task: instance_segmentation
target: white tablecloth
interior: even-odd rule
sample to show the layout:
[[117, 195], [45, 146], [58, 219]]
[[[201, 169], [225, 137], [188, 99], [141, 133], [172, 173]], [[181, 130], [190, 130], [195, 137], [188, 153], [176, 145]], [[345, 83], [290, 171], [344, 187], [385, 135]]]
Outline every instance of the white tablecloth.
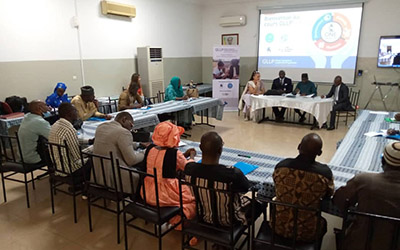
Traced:
[[311, 114], [315, 117], [318, 122], [320, 127], [327, 121], [327, 118], [331, 111], [333, 106], [333, 98], [327, 98], [321, 99], [321, 97], [310, 98], [298, 96], [294, 98], [291, 98], [283, 96], [267, 96], [261, 95], [257, 96], [252, 94], [251, 98], [251, 111], [254, 112], [261, 109], [269, 107], [284, 107], [288, 108], [299, 109], [306, 112]]

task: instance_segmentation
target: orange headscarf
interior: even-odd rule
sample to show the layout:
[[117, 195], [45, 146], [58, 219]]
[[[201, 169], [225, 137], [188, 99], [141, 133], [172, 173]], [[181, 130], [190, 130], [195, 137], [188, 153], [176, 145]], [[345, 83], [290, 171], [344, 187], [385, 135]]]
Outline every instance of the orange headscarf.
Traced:
[[180, 137], [184, 132], [184, 128], [179, 126], [177, 126], [170, 122], [166, 121], [157, 125], [153, 133], [152, 139], [154, 144], [161, 147], [166, 147], [171, 148], [178, 147], [180, 141]]

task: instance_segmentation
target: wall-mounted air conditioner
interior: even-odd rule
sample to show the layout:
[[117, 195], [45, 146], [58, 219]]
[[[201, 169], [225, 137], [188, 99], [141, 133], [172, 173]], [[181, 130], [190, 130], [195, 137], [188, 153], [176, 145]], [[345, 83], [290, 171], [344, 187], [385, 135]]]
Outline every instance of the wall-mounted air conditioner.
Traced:
[[138, 47], [137, 50], [138, 68], [138, 72], [141, 77], [141, 82], [144, 94], [147, 97], [153, 97], [157, 95], [158, 91], [164, 92], [164, 76], [163, 65], [162, 48], [158, 47]]
[[101, 2], [102, 13], [105, 15], [109, 14], [133, 18], [136, 17], [136, 9], [134, 6], [130, 5], [113, 2], [112, 2], [104, 0]]
[[246, 16], [228, 16], [226, 17], [221, 17], [220, 20], [220, 26], [224, 27], [235, 26], [244, 26], [246, 23]]

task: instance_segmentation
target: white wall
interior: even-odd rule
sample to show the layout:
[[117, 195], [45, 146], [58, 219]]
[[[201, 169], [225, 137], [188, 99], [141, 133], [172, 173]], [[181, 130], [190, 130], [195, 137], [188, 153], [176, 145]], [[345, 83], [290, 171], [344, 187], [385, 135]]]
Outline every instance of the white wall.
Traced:
[[[317, 1], [305, 0], [294, 1], [284, 0], [280, 1], [274, 0], [269, 1], [265, 1], [245, 3], [222, 4], [216, 4], [207, 6], [204, 11], [204, 16], [208, 18], [203, 18], [203, 35], [202, 56], [212, 56], [212, 47], [216, 44], [220, 44], [221, 34], [228, 33], [239, 33], [242, 57], [253, 57], [257, 56], [258, 38], [258, 23], [259, 16], [257, 6], [291, 5], [304, 3], [327, 2], [334, 2], [339, 0], [321, 0]], [[398, 24], [398, 12], [400, 9], [400, 0], [370, 0], [364, 4], [364, 8], [359, 51], [359, 57], [377, 57], [379, 37], [382, 35], [399, 35], [400, 31]], [[230, 15], [247, 15], [247, 25], [240, 27], [231, 27], [225, 28], [219, 26], [219, 17]]]
[[[202, 6], [183, 0], [116, 0], [117, 2], [135, 5], [137, 17], [132, 19], [113, 16], [105, 16], [101, 14], [100, 0], [76, 0], [80, 30], [86, 82], [94, 87], [98, 96], [119, 95], [121, 87], [127, 85], [131, 74], [137, 71], [136, 58], [137, 46], [161, 46], [166, 63], [175, 61], [174, 65], [166, 65], [164, 72], [166, 77], [173, 75], [182, 75], [184, 82], [193, 79], [201, 82], [201, 63], [198, 59], [201, 55], [202, 33]], [[75, 0], [20, 0], [16, 1], [6, 0], [0, 0], [0, 85], [3, 89], [0, 93], [0, 99], [13, 95], [26, 96], [29, 100], [36, 99], [43, 99], [52, 92], [55, 84], [60, 81], [66, 82], [68, 87], [68, 94], [73, 95], [78, 94], [82, 82], [77, 30], [71, 26], [71, 21], [75, 14]], [[189, 70], [180, 64], [191, 65], [196, 64], [194, 68]], [[167, 60], [177, 58], [186, 60]], [[167, 84], [170, 79], [165, 79]]]
[[9, 61], [53, 60], [74, 59], [79, 57], [76, 31], [70, 26], [70, 19], [74, 14], [74, 6], [73, 1], [57, 0], [39, 0], [35, 1], [25, 0], [12, 1], [0, 0], [0, 62]]
[[[202, 7], [182, 0], [117, 0], [120, 2], [135, 5], [137, 9], [137, 17], [132, 19], [102, 16], [100, 8], [100, 0], [77, 0], [78, 13], [81, 32], [83, 59], [101, 59], [134, 58], [136, 51], [136, 47], [150, 45], [163, 47], [165, 57], [195, 57], [201, 56], [201, 47]], [[77, 31], [71, 25], [71, 19], [75, 14], [74, 0], [25, 0], [11, 1], [1, 0], [0, 5], [1, 12], [0, 19], [0, 62], [13, 61], [62, 60], [79, 59]]]

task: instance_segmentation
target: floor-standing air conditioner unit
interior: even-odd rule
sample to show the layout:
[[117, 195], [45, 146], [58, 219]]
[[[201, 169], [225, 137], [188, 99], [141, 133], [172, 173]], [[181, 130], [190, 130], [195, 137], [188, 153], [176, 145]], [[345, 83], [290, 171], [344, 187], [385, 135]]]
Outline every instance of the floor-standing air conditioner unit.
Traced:
[[141, 82], [144, 94], [147, 97], [152, 97], [157, 95], [158, 91], [165, 92], [164, 85], [164, 74], [163, 67], [162, 48], [158, 47], [137, 47], [138, 66], [138, 70], [141, 77]]

